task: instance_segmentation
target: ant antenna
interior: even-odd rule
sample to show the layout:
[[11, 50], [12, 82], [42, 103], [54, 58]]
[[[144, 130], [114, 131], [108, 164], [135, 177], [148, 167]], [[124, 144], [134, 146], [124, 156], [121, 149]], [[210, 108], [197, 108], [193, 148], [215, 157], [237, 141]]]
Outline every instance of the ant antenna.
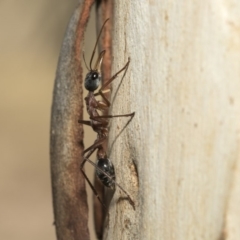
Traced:
[[90, 70], [86, 63], [85, 56], [85, 52], [83, 50], [83, 54], [82, 52], [83, 56], [83, 58], [85, 65], [85, 66], [88, 70], [89, 72]]
[[96, 42], [94, 48], [91, 58], [90, 63], [90, 68], [92, 71], [92, 61], [95, 54], [96, 48], [99, 40], [104, 27], [106, 23], [109, 19], [110, 18], [106, 19], [100, 31]]
[[96, 64], [94, 68], [94, 70], [98, 70], [96, 71], [100, 72], [100, 70], [103, 58], [106, 51], [104, 50], [101, 52], [100, 53], [96, 62]]

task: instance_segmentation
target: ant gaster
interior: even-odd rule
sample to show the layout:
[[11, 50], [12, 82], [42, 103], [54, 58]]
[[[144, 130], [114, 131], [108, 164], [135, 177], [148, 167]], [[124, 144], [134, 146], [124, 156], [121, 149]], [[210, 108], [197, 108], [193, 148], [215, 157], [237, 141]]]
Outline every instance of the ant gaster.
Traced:
[[[96, 48], [104, 26], [109, 19], [107, 19], [104, 23], [101, 29], [96, 42], [90, 61], [89, 68], [87, 65], [85, 60], [84, 51], [83, 54], [83, 58], [86, 66], [89, 71], [86, 76], [85, 81], [85, 87], [88, 91], [88, 94], [85, 98], [86, 105], [87, 111], [89, 115], [90, 121], [80, 120], [78, 122], [92, 127], [93, 130], [97, 133], [97, 137], [93, 145], [84, 150], [83, 155], [83, 160], [80, 169], [89, 185], [100, 202], [104, 206], [104, 205], [96, 190], [90, 181], [86, 174], [84, 170], [84, 166], [87, 160], [91, 164], [96, 168], [96, 175], [104, 185], [109, 188], [115, 189], [116, 184], [126, 195], [130, 203], [135, 210], [135, 205], [129, 194], [115, 181], [115, 172], [114, 167], [107, 155], [104, 145], [108, 135], [108, 119], [116, 117], [133, 117], [135, 113], [126, 114], [122, 115], [99, 115], [98, 110], [103, 111], [108, 110], [111, 105], [103, 91], [108, 87], [108, 86], [121, 72], [126, 71], [130, 62], [130, 58], [125, 66], [109, 79], [106, 83], [102, 85], [98, 92], [94, 93], [99, 87], [101, 82], [101, 66], [105, 52], [105, 50], [101, 51], [95, 65], [92, 69], [92, 62], [95, 54]], [[88, 158], [97, 150], [97, 162], [96, 164]], [[103, 98], [101, 102], [94, 97], [99, 95]]]

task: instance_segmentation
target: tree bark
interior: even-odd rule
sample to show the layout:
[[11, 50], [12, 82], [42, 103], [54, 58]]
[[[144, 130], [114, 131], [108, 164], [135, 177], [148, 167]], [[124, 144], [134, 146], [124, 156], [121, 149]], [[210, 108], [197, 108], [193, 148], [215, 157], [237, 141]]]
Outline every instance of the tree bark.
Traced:
[[240, 96], [239, 92], [240, 86], [240, 5], [237, 0], [215, 2], [191, 1], [133, 1], [123, 0], [114, 2], [112, 58], [112, 74], [116, 73], [131, 57], [131, 63], [124, 78], [115, 80], [113, 85], [111, 114], [122, 114], [136, 111], [135, 116], [125, 129], [128, 120], [123, 118], [113, 119], [110, 125], [109, 145], [110, 157], [115, 166], [117, 182], [129, 193], [135, 202], [136, 208], [135, 212], [123, 194], [118, 188], [111, 203], [103, 239], [179, 239], [240, 239], [239, 227], [240, 225], [239, 192], [239, 172]]
[[57, 239], [60, 240], [85, 240], [89, 239], [88, 222], [88, 210], [85, 187], [85, 181], [83, 176], [80, 171], [80, 164], [82, 160], [83, 144], [83, 130], [82, 125], [78, 124], [78, 119], [82, 119], [83, 112], [82, 93], [82, 70], [80, 62], [82, 46], [82, 41], [90, 10], [93, 0], [84, 0], [77, 8], [72, 17], [66, 32], [61, 51], [58, 64], [55, 82], [52, 108], [51, 131], [51, 141], [50, 145], [51, 157], [51, 165], [52, 185], [53, 199], [54, 215]]

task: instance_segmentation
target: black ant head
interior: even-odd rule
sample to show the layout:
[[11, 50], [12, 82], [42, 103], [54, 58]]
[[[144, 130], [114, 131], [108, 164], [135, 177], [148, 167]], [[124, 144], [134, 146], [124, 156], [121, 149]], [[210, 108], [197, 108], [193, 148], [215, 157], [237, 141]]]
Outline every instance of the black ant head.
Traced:
[[85, 82], [85, 87], [88, 91], [92, 91], [92, 92], [96, 90], [99, 86], [101, 81], [101, 76], [100, 72], [99, 72], [96, 70], [90, 70], [90, 72], [86, 75]]
[[103, 59], [105, 52], [105, 50], [101, 51], [95, 64], [94, 68], [92, 68], [92, 63], [99, 40], [104, 26], [109, 19], [106, 19], [101, 29], [94, 47], [90, 61], [89, 68], [86, 63], [85, 58], [84, 51], [83, 53], [83, 57], [86, 68], [90, 71], [89, 72], [86, 76], [85, 81], [85, 88], [89, 91], [94, 91], [99, 87], [101, 80], [101, 67]]
[[103, 50], [100, 54], [97, 60], [94, 68], [92, 70], [91, 65], [91, 61], [90, 63], [90, 67], [89, 72], [86, 76], [85, 81], [85, 88], [89, 91], [94, 91], [99, 87], [101, 80], [101, 68], [102, 62], [105, 52], [105, 50]]

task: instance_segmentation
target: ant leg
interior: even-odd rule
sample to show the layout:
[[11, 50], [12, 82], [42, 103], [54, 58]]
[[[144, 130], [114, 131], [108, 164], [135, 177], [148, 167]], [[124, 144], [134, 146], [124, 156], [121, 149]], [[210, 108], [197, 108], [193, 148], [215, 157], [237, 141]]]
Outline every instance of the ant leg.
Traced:
[[90, 126], [91, 126], [91, 122], [90, 121], [82, 120], [78, 120], [78, 123], [84, 124]]
[[[88, 155], [84, 158], [89, 158], [94, 151], [101, 145], [103, 144], [106, 139], [106, 137], [102, 137], [101, 139], [98, 139], [94, 142], [95, 143], [83, 151], [83, 155], [84, 155], [88, 152], [89, 152], [90, 150], [90, 154], [86, 154]], [[92, 149], [93, 151], [92, 153], [91, 151]], [[85, 163], [84, 161], [83, 165]]]
[[[82, 168], [80, 169], [85, 178], [88, 183], [94, 194], [97, 198], [104, 208], [107, 208], [101, 199], [95, 188], [92, 183], [91, 183], [84, 170]], [[89, 163], [89, 159], [85, 159], [88, 161]]]
[[108, 110], [108, 109], [111, 104], [108, 100], [104, 95], [102, 95], [103, 101], [97, 101], [97, 107], [95, 107], [99, 110], [104, 111]]
[[103, 118], [107, 118], [122, 117], [130, 117], [128, 116], [133, 117], [134, 117], [135, 113], [136, 112], [133, 112], [129, 114], [117, 115], [106, 115], [98, 116], [90, 117], [91, 120], [95, 120]]
[[98, 105], [100, 105], [97, 107], [108, 108], [109, 108], [111, 104], [104, 94], [101, 90], [101, 88], [98, 93], [95, 94], [98, 94], [99, 92], [99, 96], [100, 94], [104, 102], [100, 101], [98, 101]]
[[96, 96], [101, 95], [101, 96], [105, 102], [108, 107], [111, 105], [110, 103], [104, 94], [103, 91], [113, 80], [117, 78], [117, 77], [121, 72], [125, 70], [126, 73], [128, 66], [130, 62], [130, 58], [128, 58], [128, 61], [125, 66], [121, 69], [115, 74], [102, 86], [98, 92], [93, 95]]
[[[101, 123], [101, 125], [105, 123], [107, 124], [108, 122], [101, 121], [100, 119], [107, 118], [122, 117], [130, 117], [128, 116], [133, 117], [135, 114], [135, 112], [133, 112], [129, 114], [115, 115], [105, 115], [90, 117], [91, 120], [95, 120]], [[90, 121], [80, 120], [78, 120], [78, 123], [84, 124], [90, 126], [92, 126]]]
[[121, 69], [115, 74], [102, 86], [98, 92], [102, 91], [103, 90], [116, 78], [119, 74], [120, 73], [126, 69], [126, 71], [130, 62], [130, 58], [128, 58], [128, 61], [125, 66]]
[[98, 140], [91, 146], [85, 150], [84, 149], [83, 155], [88, 152], [87, 156], [86, 156], [82, 162], [80, 167], [80, 171], [81, 171], [84, 177], [88, 183], [94, 194], [97, 198], [104, 208], [106, 208], [105, 204], [103, 202], [97, 192], [95, 188], [92, 183], [91, 183], [84, 170], [85, 169], [83, 169], [86, 162], [87, 160], [88, 162], [91, 161], [89, 158], [97, 148], [98, 146], [102, 144], [105, 139], [101, 139], [99, 140]]
[[[92, 127], [91, 121], [79, 120], [78, 119], [78, 123], [84, 124], [88, 126]], [[98, 124], [102, 127], [104, 127], [108, 125], [108, 122], [100, 119], [101, 120], [97, 120], [97, 119], [95, 120], [101, 124]], [[96, 123], [95, 125], [97, 125]]]
[[107, 127], [109, 123], [108, 120], [103, 120], [105, 119], [120, 117], [130, 117], [130, 120], [128, 121], [131, 121], [135, 114], [135, 112], [133, 112], [129, 114], [115, 115], [108, 115], [94, 116], [89, 118], [94, 121], [99, 122], [99, 125], [102, 126]]

